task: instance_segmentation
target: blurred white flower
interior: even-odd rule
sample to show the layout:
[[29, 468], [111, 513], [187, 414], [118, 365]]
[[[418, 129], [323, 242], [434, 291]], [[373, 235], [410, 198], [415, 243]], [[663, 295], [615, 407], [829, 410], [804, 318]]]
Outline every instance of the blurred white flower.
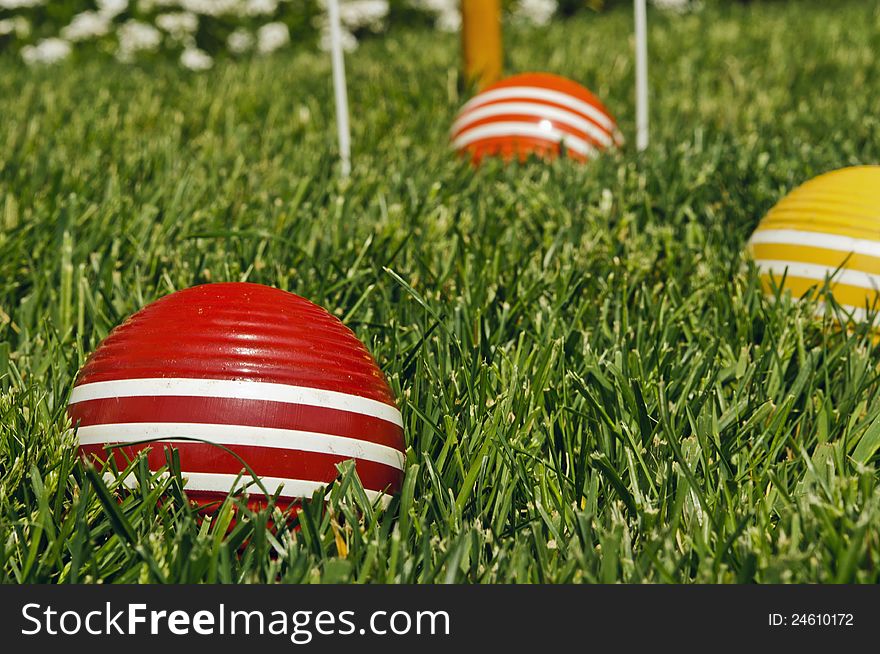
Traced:
[[259, 53], [264, 54], [270, 53], [287, 45], [290, 40], [289, 30], [286, 24], [279, 22], [273, 22], [261, 26], [257, 32], [257, 49]]
[[242, 54], [252, 49], [254, 45], [254, 37], [252, 33], [243, 28], [239, 28], [230, 33], [227, 39], [227, 48], [234, 54]]
[[140, 52], [156, 50], [161, 43], [162, 35], [157, 29], [148, 24], [134, 20], [127, 20], [118, 30], [119, 47], [117, 53], [117, 58], [121, 61], [127, 62], [132, 60], [134, 55]]
[[460, 30], [461, 26], [461, 15], [459, 11], [452, 12], [445, 12], [438, 15], [434, 26], [439, 30], [447, 32], [456, 32]]
[[460, 4], [459, 0], [412, 0], [413, 6], [420, 9], [433, 13], [435, 16], [435, 27], [442, 31], [451, 32], [455, 32], [459, 30], [461, 26], [461, 21]]
[[138, 10], [143, 13], [149, 13], [158, 8], [162, 8], [177, 7], [179, 3], [179, 0], [138, 0], [137, 5]]
[[74, 16], [69, 25], [65, 26], [61, 31], [61, 36], [68, 41], [74, 42], [86, 40], [102, 36], [109, 32], [111, 19], [106, 16], [93, 11], [86, 11]]
[[264, 16], [274, 14], [278, 7], [278, 0], [246, 0], [243, 11], [246, 15], [253, 16]]
[[[341, 29], [341, 41], [342, 47], [345, 52], [351, 52], [357, 49], [358, 45], [358, 39], [349, 31], [343, 27]], [[330, 31], [328, 25], [322, 28], [319, 42], [319, 46], [322, 51], [329, 52], [332, 46], [332, 40]]]
[[44, 4], [46, 0], [0, 0], [0, 9], [6, 9], [11, 10], [36, 7]]
[[536, 25], [544, 25], [550, 22], [557, 9], [557, 4], [556, 0], [519, 0], [514, 12], [515, 16], [526, 20]]
[[31, 34], [31, 25], [29, 21], [22, 16], [16, 16], [16, 17], [0, 20], [0, 36], [3, 36], [14, 33], [17, 38], [25, 38]]
[[193, 71], [202, 71], [210, 69], [213, 65], [213, 61], [212, 57], [202, 50], [194, 47], [185, 49], [182, 53], [180, 59], [181, 66]]
[[120, 14], [128, 8], [128, 0], [96, 0], [99, 13], [109, 18], [112, 18]]
[[[377, 33], [382, 29], [389, 10], [388, 0], [350, 0], [345, 2], [340, 2], [341, 39], [343, 50], [349, 52], [356, 50], [358, 46], [358, 41], [353, 32], [360, 29], [367, 28]], [[314, 22], [315, 27], [320, 30], [319, 47], [324, 51], [329, 51], [332, 46], [332, 41], [327, 12], [317, 16]], [[326, 0], [319, 0], [319, 6], [326, 10], [327, 6]]]
[[68, 42], [58, 38], [48, 38], [41, 41], [35, 46], [26, 46], [20, 50], [22, 58], [27, 65], [46, 64], [55, 63], [67, 58], [71, 53], [71, 47]]
[[372, 31], [377, 32], [381, 30], [385, 19], [389, 11], [389, 5], [387, 0], [352, 0], [340, 3], [340, 22], [351, 31], [368, 28]]
[[653, 4], [660, 9], [672, 11], [679, 13], [685, 13], [694, 8], [694, 3], [690, 0], [652, 0]]
[[195, 14], [188, 12], [171, 13], [159, 14], [155, 20], [156, 25], [177, 40], [181, 40], [193, 33], [198, 29], [198, 18]]
[[179, 0], [179, 4], [181, 8], [194, 13], [210, 16], [218, 16], [226, 14], [238, 14], [240, 11], [240, 0]]

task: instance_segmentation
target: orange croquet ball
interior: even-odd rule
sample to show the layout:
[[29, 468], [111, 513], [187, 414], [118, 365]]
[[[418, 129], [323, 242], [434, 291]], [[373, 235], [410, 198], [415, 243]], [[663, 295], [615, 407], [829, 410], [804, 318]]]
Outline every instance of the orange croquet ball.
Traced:
[[462, 107], [451, 129], [451, 137], [455, 150], [478, 164], [484, 157], [497, 156], [507, 160], [524, 160], [532, 155], [554, 159], [564, 147], [568, 157], [584, 162], [594, 158], [601, 150], [622, 144], [622, 138], [614, 119], [604, 105], [585, 87], [561, 76], [545, 73], [526, 73], [507, 78], [490, 86], [475, 96]]

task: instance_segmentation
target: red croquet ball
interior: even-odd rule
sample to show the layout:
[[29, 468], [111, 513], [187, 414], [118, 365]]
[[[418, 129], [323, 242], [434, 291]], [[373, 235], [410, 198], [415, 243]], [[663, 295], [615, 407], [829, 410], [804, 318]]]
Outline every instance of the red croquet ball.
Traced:
[[[84, 456], [104, 461], [111, 455], [122, 470], [138, 451], [146, 449], [151, 470], [166, 465], [165, 447], [172, 445], [177, 449], [188, 496], [204, 508], [224, 499], [243, 468], [241, 461], [215, 444], [223, 445], [243, 459], [261, 479], [270, 494], [281, 488], [282, 507], [306, 497], [338, 476], [337, 463], [352, 459], [370, 499], [399, 491], [404, 459], [402, 420], [386, 380], [364, 345], [336, 317], [296, 294], [252, 283], [203, 284], [163, 297], [130, 317], [108, 335], [79, 371], [67, 411], [78, 429], [79, 449]], [[247, 490], [252, 507], [266, 498], [252, 482]], [[105, 444], [133, 443], [107, 452]], [[245, 472], [237, 489], [254, 480]], [[210, 443], [179, 439], [199, 438]]]
[[509, 77], [486, 88], [462, 107], [451, 129], [451, 139], [456, 150], [478, 164], [486, 156], [499, 156], [506, 160], [516, 159], [524, 160], [531, 155], [552, 158], [558, 156], [562, 145], [570, 158], [580, 161], [592, 160], [601, 150], [623, 143], [615, 121], [603, 104], [585, 87], [561, 76], [544, 73], [527, 73]]

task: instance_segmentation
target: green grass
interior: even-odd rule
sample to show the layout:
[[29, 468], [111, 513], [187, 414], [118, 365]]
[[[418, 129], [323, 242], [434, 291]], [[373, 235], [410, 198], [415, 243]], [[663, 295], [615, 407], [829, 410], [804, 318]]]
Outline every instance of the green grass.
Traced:
[[[565, 162], [473, 170], [448, 153], [446, 128], [460, 103], [456, 37], [405, 31], [365, 44], [349, 62], [355, 150], [352, 180], [337, 180], [328, 57], [308, 51], [245, 63], [224, 63], [205, 75], [187, 75], [171, 63], [129, 68], [98, 60], [31, 72], [8, 57], [0, 63], [0, 580], [9, 582], [326, 582], [877, 582], [880, 548], [878, 346], [864, 327], [844, 332], [813, 314], [815, 306], [765, 299], [742, 247], [763, 213], [793, 186], [825, 170], [879, 159], [880, 16], [874, 3], [856, 1], [754, 4], [681, 16], [651, 15], [653, 147], [642, 157], [629, 148], [584, 167]], [[289, 289], [335, 311], [369, 346], [400, 397], [408, 444], [405, 492], [384, 513], [368, 507], [349, 469], [324, 502], [307, 504], [294, 529], [266, 530], [270, 514], [243, 515], [230, 530], [231, 503], [210, 523], [192, 516], [175, 475], [158, 480], [136, 465], [140, 485], [132, 494], [105, 486], [76, 460], [64, 409], [78, 366], [115, 324], [154, 298], [197, 283], [244, 279]], [[603, 97], [633, 140], [631, 15], [620, 11], [507, 34], [509, 70], [548, 69], [582, 80]]]

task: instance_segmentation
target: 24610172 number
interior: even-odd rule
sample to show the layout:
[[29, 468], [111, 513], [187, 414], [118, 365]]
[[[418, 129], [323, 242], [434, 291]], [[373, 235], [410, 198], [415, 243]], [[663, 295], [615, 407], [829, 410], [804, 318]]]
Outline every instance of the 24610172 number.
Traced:
[[854, 626], [854, 616], [850, 613], [794, 613], [787, 616], [777, 613], [771, 613], [768, 617], [768, 621], [771, 626]]

